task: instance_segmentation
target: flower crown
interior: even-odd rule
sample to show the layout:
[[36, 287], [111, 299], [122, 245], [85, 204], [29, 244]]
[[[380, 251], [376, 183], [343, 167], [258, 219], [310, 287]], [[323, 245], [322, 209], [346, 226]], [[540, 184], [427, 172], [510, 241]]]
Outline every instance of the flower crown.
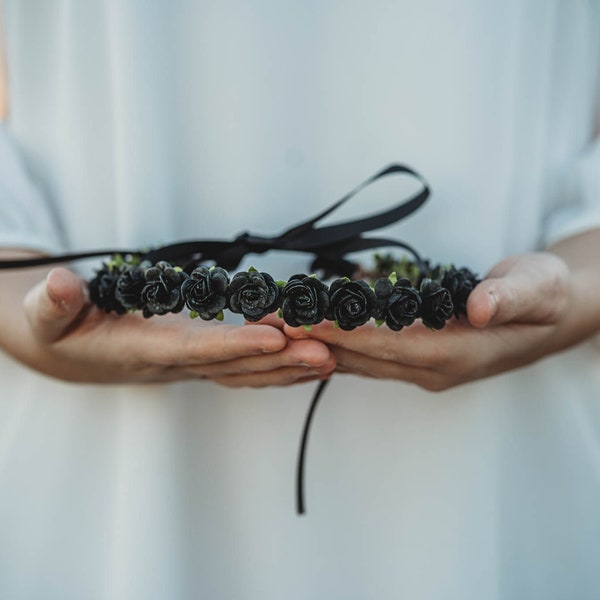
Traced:
[[[449, 318], [466, 314], [466, 302], [478, 279], [469, 269], [438, 265], [432, 268], [426, 260], [422, 266], [405, 258], [399, 261], [388, 255], [375, 255], [376, 266], [369, 281], [344, 277], [335, 279], [328, 285], [314, 275], [298, 274], [291, 276], [288, 281], [276, 280], [269, 274], [252, 268], [231, 276], [223, 267], [199, 265], [188, 272], [165, 261], [151, 263], [117, 255], [103, 265], [90, 282], [91, 301], [104, 311], [120, 313], [142, 311], [145, 318], [180, 312], [187, 306], [190, 317], [205, 320], [223, 320], [225, 310], [242, 315], [247, 321], [256, 322], [275, 311], [290, 326], [308, 328], [327, 319], [342, 330], [350, 331], [374, 319], [376, 325], [384, 325], [397, 332], [420, 318], [425, 326], [435, 330], [442, 329]], [[391, 275], [383, 276], [382, 272], [391, 270]]]
[[[205, 320], [222, 319], [226, 310], [243, 315], [247, 321], [255, 322], [277, 311], [288, 325], [308, 328], [324, 320], [333, 321], [341, 330], [352, 330], [374, 319], [376, 324], [398, 331], [410, 325], [418, 318], [430, 329], [441, 330], [448, 319], [465, 314], [468, 296], [479, 280], [468, 268], [430, 264], [405, 242], [393, 239], [363, 237], [363, 233], [381, 228], [405, 218], [423, 205], [430, 193], [427, 183], [416, 171], [404, 165], [392, 164], [365, 181], [318, 215], [271, 238], [244, 233], [232, 240], [199, 240], [179, 242], [150, 251], [134, 250], [98, 250], [38, 258], [0, 261], [0, 269], [12, 269], [59, 263], [100, 256], [113, 256], [97, 272], [89, 283], [91, 300], [102, 310], [119, 314], [140, 310], [145, 317], [181, 312], [187, 306], [191, 316]], [[423, 185], [413, 196], [385, 211], [352, 221], [318, 227], [319, 222], [375, 181], [393, 174], [411, 175]], [[261, 254], [272, 250], [281, 250], [314, 254], [310, 272], [323, 272], [325, 280], [338, 276], [328, 285], [313, 275], [297, 274], [284, 281], [276, 281], [270, 274], [253, 269], [229, 276], [247, 253]], [[298, 514], [304, 514], [304, 466], [309, 430], [317, 404], [329, 380], [320, 382], [313, 396], [304, 424], [298, 456], [296, 485]], [[382, 247], [399, 247], [413, 257], [398, 260], [390, 255], [375, 255], [375, 270], [371, 273], [362, 273], [357, 265], [346, 259], [346, 254]]]
[[[372, 320], [397, 332], [420, 318], [427, 327], [436, 330], [443, 328], [449, 318], [466, 313], [467, 297], [479, 280], [467, 267], [435, 266], [422, 259], [416, 250], [404, 242], [394, 239], [363, 237], [364, 232], [384, 227], [407, 217], [423, 205], [430, 193], [427, 183], [419, 173], [404, 165], [392, 164], [366, 180], [318, 215], [274, 237], [265, 237], [243, 233], [232, 240], [199, 240], [179, 242], [152, 250], [101, 250], [32, 259], [0, 261], [0, 269], [19, 268], [77, 260], [90, 257], [112, 255], [112, 259], [104, 263], [90, 282], [91, 301], [105, 311], [119, 314], [139, 310], [147, 317], [181, 311], [186, 305], [192, 316], [205, 320], [222, 319], [224, 309], [243, 315], [246, 320], [254, 322], [277, 311], [288, 325], [308, 328], [324, 320], [333, 321], [341, 330], [351, 330]], [[413, 196], [385, 211], [352, 221], [321, 227], [317, 224], [377, 180], [396, 174], [412, 175], [423, 187]], [[313, 253], [314, 257], [310, 271], [339, 276], [328, 285], [313, 275], [297, 274], [284, 281], [274, 280], [272, 276], [253, 268], [230, 277], [228, 271], [236, 268], [245, 255], [266, 253], [271, 250]], [[357, 265], [346, 258], [346, 254], [385, 246], [401, 248], [413, 257], [398, 261], [390, 255], [376, 255], [376, 267], [368, 282], [356, 275], [361, 273]]]

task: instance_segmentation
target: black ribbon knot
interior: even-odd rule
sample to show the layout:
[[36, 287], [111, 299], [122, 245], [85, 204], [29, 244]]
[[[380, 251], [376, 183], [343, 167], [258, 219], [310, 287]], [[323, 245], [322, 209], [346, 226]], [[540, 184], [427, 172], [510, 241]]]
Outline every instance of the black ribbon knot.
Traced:
[[[148, 251], [136, 249], [106, 249], [29, 259], [0, 261], [0, 269], [20, 268], [74, 261], [93, 257], [119, 254], [136, 256], [154, 263], [162, 260], [182, 266], [186, 271], [191, 270], [200, 263], [212, 261], [228, 270], [234, 270], [248, 253], [262, 254], [272, 250], [303, 252], [314, 255], [312, 270], [324, 269], [330, 273], [345, 276], [351, 275], [355, 265], [344, 258], [349, 253], [386, 246], [402, 248], [411, 254], [420, 266], [423, 260], [410, 245], [395, 239], [373, 238], [363, 237], [363, 233], [385, 227], [405, 218], [423, 205], [430, 193], [429, 187], [423, 177], [412, 169], [404, 165], [392, 164], [366, 180], [318, 215], [285, 231], [281, 234], [273, 237], [266, 237], [244, 232], [231, 241], [219, 240], [198, 240], [178, 242]], [[362, 218], [318, 228], [318, 223], [350, 200], [367, 186], [382, 178], [393, 174], [408, 174], [418, 179], [422, 184], [422, 189], [413, 196], [385, 211]]]

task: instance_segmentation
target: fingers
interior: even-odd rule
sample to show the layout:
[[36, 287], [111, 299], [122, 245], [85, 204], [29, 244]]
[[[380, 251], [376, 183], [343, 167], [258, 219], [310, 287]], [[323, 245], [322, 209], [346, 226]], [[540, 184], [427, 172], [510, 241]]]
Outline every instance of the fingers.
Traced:
[[271, 313], [259, 321], [257, 322], [246, 322], [245, 325], [249, 326], [253, 326], [259, 324], [265, 325], [269, 325], [275, 328], [282, 330], [285, 324], [284, 320], [275, 313]]
[[[281, 386], [326, 378], [334, 371], [336, 365], [335, 356], [325, 344], [315, 340], [288, 340], [286, 347], [278, 351], [259, 355], [241, 357], [218, 362], [206, 362], [184, 367], [168, 368], [164, 375], [170, 380], [197, 378], [208, 379], [228, 387], [254, 387]], [[269, 327], [265, 325], [240, 328], [247, 332]], [[226, 326], [218, 326], [219, 330]], [[278, 330], [273, 330], [282, 335]], [[203, 361], [207, 358], [204, 354]]]
[[290, 340], [285, 349], [279, 352], [258, 356], [249, 356], [228, 361], [190, 367], [188, 372], [198, 375], [213, 378], [235, 375], [245, 375], [253, 373], [265, 373], [284, 368], [295, 368], [298, 372], [298, 376], [319, 376], [331, 373], [335, 367], [335, 358], [327, 346], [315, 340]]
[[380, 359], [342, 348], [336, 348], [334, 352], [336, 359], [338, 372], [349, 373], [374, 378], [399, 380], [417, 385], [429, 391], [443, 391], [458, 382], [451, 381], [450, 377], [439, 373], [432, 369], [415, 367], [394, 361]]
[[490, 276], [479, 284], [470, 295], [467, 305], [468, 321], [474, 326], [480, 328], [512, 322], [525, 323], [551, 323], [556, 321], [565, 310], [568, 302], [568, 269], [562, 260], [551, 254], [540, 253], [511, 258], [501, 262], [490, 272]]
[[283, 331], [292, 339], [304, 339], [308, 338], [317, 339], [332, 347], [350, 350], [379, 359], [395, 361], [416, 366], [427, 366], [431, 361], [431, 357], [437, 353], [438, 344], [441, 340], [441, 332], [431, 332], [419, 322], [399, 332], [393, 331], [383, 326], [379, 328], [372, 324], [368, 324], [349, 332], [338, 329], [330, 322], [324, 322], [313, 327], [309, 333], [303, 327], [295, 328], [286, 326]]
[[274, 386], [285, 386], [319, 380], [326, 379], [330, 375], [308, 375], [304, 369], [296, 367], [285, 367], [266, 373], [260, 373], [233, 375], [215, 379], [216, 383], [229, 387], [236, 388], [245, 387], [258, 388]]
[[326, 343], [344, 346], [345, 343], [352, 344], [356, 343], [358, 337], [364, 338], [367, 329], [370, 333], [373, 329], [370, 324], [365, 325], [350, 332], [346, 332], [334, 326], [333, 322], [329, 321], [325, 321], [313, 326], [308, 330], [302, 327], [292, 327], [286, 324], [283, 331], [291, 339], [318, 339]]
[[176, 364], [182, 366], [207, 365], [252, 356], [266, 355], [279, 352], [287, 346], [287, 339], [281, 331], [267, 325], [258, 325], [251, 327], [243, 327], [219, 324], [215, 325], [196, 324], [181, 317], [175, 325], [160, 333], [162, 343], [158, 344], [152, 339], [158, 332], [144, 326], [148, 322], [142, 323], [142, 336], [148, 337], [147, 356], [150, 361], [160, 364]]
[[35, 338], [42, 342], [49, 343], [59, 340], [69, 329], [78, 318], [88, 302], [87, 290], [82, 282], [75, 274], [64, 268], [56, 268], [49, 272], [45, 281], [41, 282], [28, 293], [24, 301], [25, 312]]
[[[498, 312], [498, 304], [501, 291], [498, 291], [498, 285], [502, 291], [502, 282], [495, 279], [485, 280], [477, 285], [469, 297], [467, 304], [467, 313], [469, 322], [475, 327], [482, 328], [491, 324], [497, 316]], [[499, 318], [506, 318], [508, 311], [508, 306], [514, 303], [506, 297], [509, 295], [505, 289], [503, 303], [503, 315]]]
[[350, 332], [344, 332], [334, 328], [329, 324], [322, 324], [312, 328], [310, 334], [301, 328], [290, 328], [285, 332], [298, 338], [313, 336], [331, 347], [337, 362], [337, 370], [367, 376], [402, 380], [416, 384], [428, 390], [437, 391], [466, 380], [478, 377], [496, 361], [499, 346], [506, 346], [494, 329], [484, 333], [469, 326], [464, 319], [450, 321], [442, 331], [431, 331], [418, 322], [396, 333], [384, 327], [364, 326]]

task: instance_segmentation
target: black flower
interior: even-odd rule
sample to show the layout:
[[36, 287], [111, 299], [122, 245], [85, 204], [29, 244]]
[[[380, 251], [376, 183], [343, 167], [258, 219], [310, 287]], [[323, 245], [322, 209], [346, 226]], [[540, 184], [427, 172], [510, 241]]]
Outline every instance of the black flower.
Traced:
[[246, 321], [257, 322], [268, 314], [278, 310], [279, 306], [280, 291], [276, 283], [268, 273], [260, 273], [254, 270], [237, 273], [230, 282], [230, 288], [229, 307], [233, 313], [243, 314]]
[[458, 318], [460, 314], [466, 314], [466, 305], [469, 296], [478, 282], [477, 276], [468, 269], [464, 268], [456, 269], [452, 267], [445, 272], [441, 282], [442, 286], [449, 290], [454, 306], [454, 315]]
[[365, 281], [352, 281], [345, 279], [337, 279], [331, 284], [330, 291], [330, 304], [326, 317], [327, 319], [336, 321], [340, 328], [347, 331], [351, 330], [366, 323], [371, 317], [376, 304], [376, 297], [374, 292]]
[[116, 283], [115, 294], [115, 298], [127, 309], [142, 309], [144, 304], [142, 300], [142, 292], [146, 284], [145, 269], [140, 266], [134, 265], [124, 267]]
[[145, 272], [145, 277], [146, 283], [141, 294], [143, 305], [144, 316], [149, 317], [153, 315], [162, 315], [172, 312], [178, 312], [182, 310], [184, 306], [183, 296], [181, 292], [181, 285], [187, 277], [183, 272], [173, 267], [168, 262], [160, 261], [155, 266], [148, 268]]
[[203, 320], [210, 320], [215, 318], [227, 305], [227, 289], [229, 282], [229, 277], [227, 271], [219, 267], [210, 268], [201, 266], [194, 269], [190, 275], [190, 277], [183, 282], [181, 289], [183, 295], [187, 306], [191, 311], [195, 311]]
[[316, 278], [302, 274], [298, 274], [291, 277], [283, 289], [281, 305], [284, 320], [289, 325], [293, 327], [316, 324], [323, 320], [329, 305], [328, 287]]
[[421, 312], [421, 317], [424, 324], [428, 327], [438, 330], [443, 328], [447, 320], [453, 316], [454, 307], [449, 290], [443, 287], [438, 283], [429, 279], [424, 279], [421, 285], [420, 293], [422, 301]]
[[106, 312], [109, 313], [114, 311], [118, 314], [124, 314], [128, 311], [115, 297], [117, 282], [121, 274], [120, 268], [104, 264], [102, 269], [97, 272], [94, 278], [90, 281], [89, 286], [90, 297], [91, 301]]
[[400, 331], [403, 327], [410, 326], [419, 315], [422, 301], [418, 290], [413, 287], [408, 279], [401, 278], [394, 283], [388, 278], [382, 278], [377, 280], [374, 286], [377, 299], [377, 303], [372, 315], [379, 320], [385, 320], [387, 326], [394, 331]]

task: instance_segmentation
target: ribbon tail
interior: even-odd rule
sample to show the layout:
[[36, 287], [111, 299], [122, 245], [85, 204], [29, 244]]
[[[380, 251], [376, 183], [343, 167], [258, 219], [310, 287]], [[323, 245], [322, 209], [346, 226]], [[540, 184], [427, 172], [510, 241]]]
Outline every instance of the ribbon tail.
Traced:
[[320, 382], [315, 391], [305, 420], [298, 457], [297, 468], [296, 488], [297, 504], [297, 514], [301, 515], [305, 513], [304, 488], [304, 473], [305, 459], [309, 433], [310, 427], [317, 405], [330, 379], [327, 379]]
[[[420, 202], [418, 206], [408, 208], [408, 214], [414, 211], [423, 203], [430, 192], [427, 184], [424, 178], [417, 172], [408, 166], [397, 164], [392, 164], [365, 180], [349, 192], [339, 200], [311, 219], [293, 227], [288, 230], [279, 237], [292, 238], [314, 230], [314, 225], [327, 216], [336, 210], [356, 195], [365, 188], [379, 179], [395, 173], [412, 175], [422, 183], [424, 188], [423, 192], [425, 196]], [[391, 219], [387, 224], [404, 217], [400, 217]], [[408, 204], [412, 201], [410, 200], [402, 204], [402, 206]], [[363, 227], [362, 231], [367, 230]], [[352, 224], [356, 223], [353, 220]]]
[[48, 265], [75, 261], [90, 258], [105, 256], [109, 256], [119, 254], [124, 256], [129, 255], [140, 256], [144, 253], [137, 250], [109, 249], [104, 250], [99, 250], [80, 253], [71, 253], [53, 256], [47, 256], [28, 259], [0, 260], [0, 269], [15, 269]]

